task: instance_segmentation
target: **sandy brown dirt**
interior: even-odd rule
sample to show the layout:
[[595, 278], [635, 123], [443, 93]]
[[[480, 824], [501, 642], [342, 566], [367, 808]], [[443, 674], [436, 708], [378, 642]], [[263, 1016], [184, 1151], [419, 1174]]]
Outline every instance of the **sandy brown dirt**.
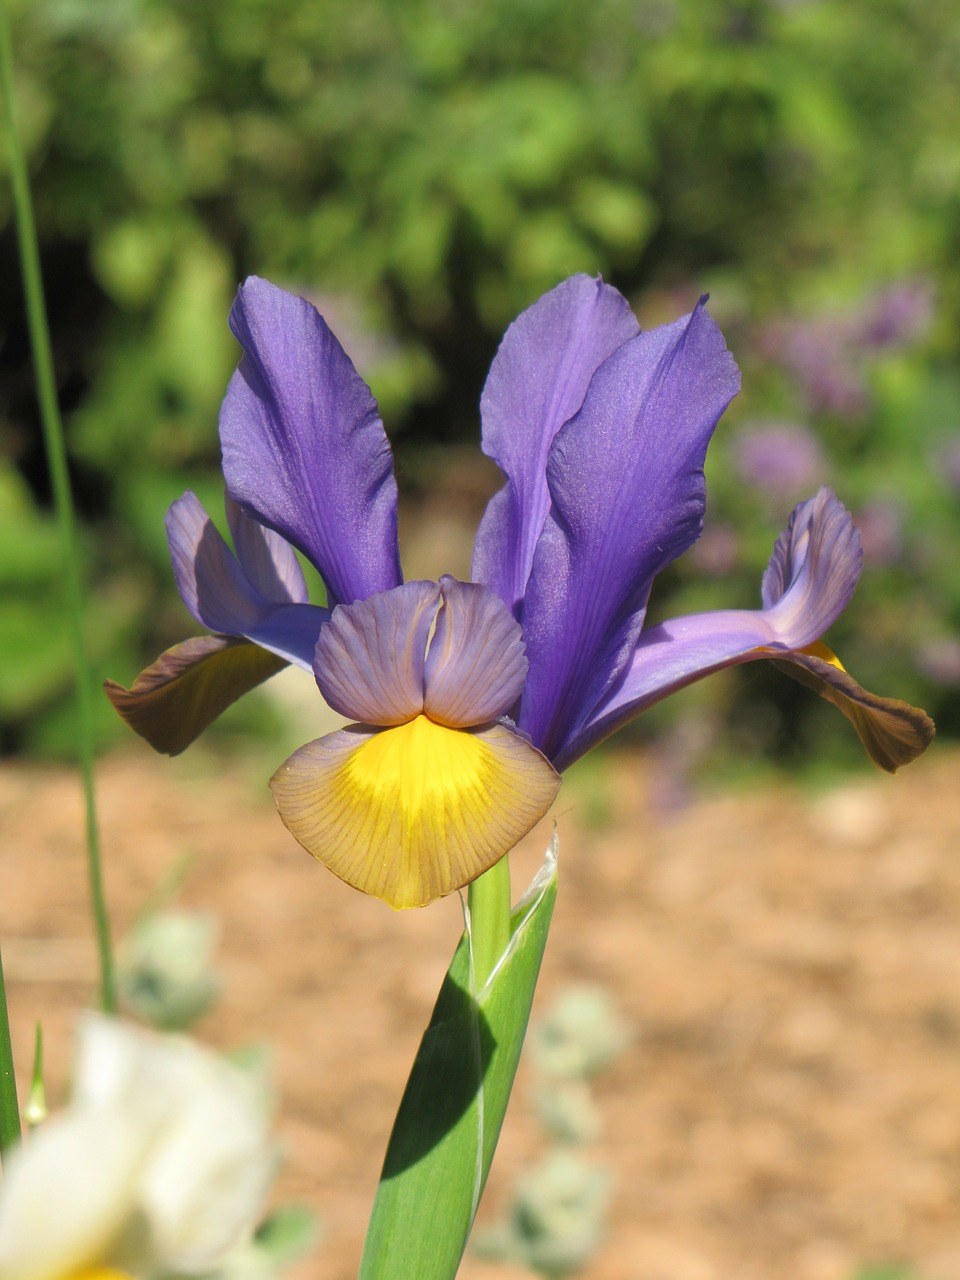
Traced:
[[[588, 1280], [847, 1280], [867, 1261], [910, 1260], [927, 1280], [960, 1278], [960, 814], [957, 755], [941, 749], [897, 777], [859, 779], [813, 798], [779, 788], [703, 799], [672, 818], [656, 817], [645, 760], [629, 753], [610, 758], [612, 814], [606, 827], [590, 829], [584, 785], [565, 786], [560, 799], [561, 887], [539, 1004], [574, 980], [596, 982], [614, 995], [633, 1031], [632, 1045], [598, 1081], [605, 1134], [589, 1153], [615, 1175], [616, 1192], [607, 1240], [585, 1271]], [[280, 1130], [288, 1157], [277, 1197], [307, 1201], [327, 1221], [326, 1241], [297, 1275], [302, 1280], [346, 1280], [354, 1271], [382, 1152], [406, 1073], [461, 924], [456, 900], [401, 916], [345, 888], [308, 858], [279, 826], [258, 771], [238, 764], [218, 776], [132, 748], [100, 769], [102, 820], [110, 897], [120, 933], [153, 887], [184, 850], [197, 854], [180, 901], [220, 915], [225, 997], [198, 1031], [218, 1046], [266, 1040], [274, 1049]], [[35, 1017], [45, 1023], [50, 1078], [62, 1090], [75, 1011], [92, 996], [95, 974], [82, 855], [78, 784], [69, 773], [12, 765], [0, 779], [0, 922], [20, 1071], [25, 1073]], [[481, 1217], [502, 1206], [515, 1175], [543, 1150], [530, 1102], [530, 1076], [521, 1076]], [[517, 857], [516, 882], [530, 874], [550, 833], [544, 824]], [[462, 1280], [524, 1274], [468, 1259]]]

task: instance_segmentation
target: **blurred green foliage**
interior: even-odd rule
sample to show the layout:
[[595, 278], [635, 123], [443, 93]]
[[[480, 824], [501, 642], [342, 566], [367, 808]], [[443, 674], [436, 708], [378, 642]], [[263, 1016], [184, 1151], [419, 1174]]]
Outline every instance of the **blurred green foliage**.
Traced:
[[[123, 679], [192, 627], [171, 586], [161, 525], [164, 507], [188, 485], [218, 508], [216, 410], [236, 355], [224, 321], [237, 280], [252, 270], [313, 296], [376, 390], [408, 478], [416, 480], [419, 445], [475, 439], [481, 380], [505, 324], [522, 307], [572, 271], [602, 272], [631, 295], [645, 321], [673, 318], [705, 288], [745, 373], [743, 395], [723, 423], [711, 461], [707, 538], [657, 588], [656, 612], [756, 603], [760, 570], [788, 510], [823, 479], [833, 484], [869, 529], [868, 571], [836, 646], [861, 680], [928, 705], [948, 731], [960, 729], [960, 514], [960, 149], [960, 10], [949, 0], [266, 0], [22, 0], [13, 4], [22, 124], [30, 154], [58, 371], [91, 584], [94, 655], [104, 672]], [[59, 619], [59, 565], [36, 422], [6, 189], [0, 190], [0, 256], [8, 285], [0, 302], [0, 746], [56, 752], [70, 743], [69, 660]], [[733, 758], [767, 745], [798, 754], [823, 721], [845, 741], [839, 719], [777, 676], [751, 668], [702, 685], [679, 706], [724, 736]], [[658, 711], [648, 723], [667, 731], [676, 712]], [[770, 445], [769, 422], [792, 428]], [[796, 461], [814, 442], [814, 467]], [[688, 733], [676, 755], [697, 754]], [[102, 734], [116, 730], [104, 702]]]

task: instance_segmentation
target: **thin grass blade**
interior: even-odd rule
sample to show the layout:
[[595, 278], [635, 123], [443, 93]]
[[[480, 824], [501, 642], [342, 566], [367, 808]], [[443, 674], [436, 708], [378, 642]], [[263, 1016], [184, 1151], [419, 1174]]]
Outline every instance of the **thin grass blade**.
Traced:
[[77, 743], [84, 791], [88, 869], [101, 972], [101, 1005], [106, 1012], [116, 1011], [116, 992], [108, 916], [104, 892], [95, 799], [94, 772], [93, 690], [83, 625], [83, 600], [75, 516], [55, 380], [29, 180], [18, 128], [13, 78], [13, 54], [6, 0], [0, 0], [0, 86], [15, 220], [37, 389], [47, 460], [59, 528], [67, 608], [67, 624], [74, 656], [77, 705]]

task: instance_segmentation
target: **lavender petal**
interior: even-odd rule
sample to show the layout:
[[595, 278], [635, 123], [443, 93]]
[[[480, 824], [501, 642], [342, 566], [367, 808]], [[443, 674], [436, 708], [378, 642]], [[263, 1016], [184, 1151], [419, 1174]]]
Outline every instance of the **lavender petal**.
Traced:
[[402, 724], [422, 712], [424, 699], [424, 671], [428, 638], [440, 603], [440, 588], [436, 583], [417, 581], [377, 594], [364, 601], [335, 608], [315, 647], [314, 672], [320, 691], [330, 706], [348, 718], [368, 725], [387, 726]]
[[277, 568], [275, 598], [267, 598], [250, 580], [195, 495], [189, 491], [171, 505], [165, 520], [175, 578], [183, 601], [200, 624], [221, 635], [242, 636], [309, 671], [318, 634], [329, 615], [328, 610], [292, 599], [292, 593], [301, 591], [276, 534], [265, 532], [260, 548], [250, 517], [243, 517], [246, 526], [242, 546], [248, 555], [255, 553], [254, 567], [264, 588], [270, 584], [266, 555]]
[[465, 728], [492, 721], [506, 714], [519, 699], [527, 669], [521, 630], [502, 600], [488, 588], [474, 584], [464, 584], [446, 575], [441, 581], [442, 604], [438, 614], [425, 665], [424, 711], [436, 722], [455, 728]]

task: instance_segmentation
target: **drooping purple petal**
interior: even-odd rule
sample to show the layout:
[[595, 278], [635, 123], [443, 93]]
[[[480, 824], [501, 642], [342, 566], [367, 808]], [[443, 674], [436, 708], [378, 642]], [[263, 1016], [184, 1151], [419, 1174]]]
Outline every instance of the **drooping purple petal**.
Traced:
[[776, 667], [814, 690], [837, 707], [853, 726], [872, 761], [889, 773], [917, 758], [931, 743], [935, 734], [934, 723], [925, 712], [899, 699], [882, 698], [862, 688], [825, 645], [819, 643], [808, 647], [806, 652], [794, 652], [786, 656], [788, 660], [773, 662]]
[[182, 599], [195, 618], [209, 630], [223, 635], [242, 636], [307, 670], [311, 670], [314, 649], [321, 626], [330, 614], [325, 609], [305, 603], [306, 589], [297, 565], [295, 574], [287, 556], [294, 556], [275, 533], [265, 531], [262, 540], [251, 526], [255, 523], [246, 515], [240, 523], [243, 553], [250, 557], [262, 587], [272, 586], [276, 594], [269, 598], [251, 581], [194, 494], [189, 491], [171, 505], [165, 521], [175, 577]]
[[508, 712], [520, 696], [527, 668], [521, 629], [500, 597], [484, 586], [463, 583], [445, 575], [440, 583], [442, 602], [425, 665], [424, 711], [434, 721], [458, 729], [493, 721]]
[[653, 577], [694, 542], [701, 529], [704, 504], [703, 465], [707, 443], [722, 412], [739, 388], [739, 372], [702, 301], [691, 315], [625, 342], [596, 371], [579, 414], [557, 434], [546, 469], [553, 505], [537, 547], [522, 613], [529, 668], [518, 724], [549, 757], [560, 754], [577, 723], [621, 673], [637, 642]]
[[398, 725], [413, 718], [423, 710], [425, 657], [430, 630], [434, 622], [440, 602], [440, 587], [434, 582], [415, 581], [351, 605], [340, 605], [334, 610], [329, 623], [322, 630], [315, 650], [314, 673], [321, 692], [330, 706], [349, 719], [378, 726]]
[[331, 604], [352, 603], [401, 583], [397, 543], [397, 495], [389, 446], [373, 397], [333, 334], [311, 303], [253, 276], [241, 287], [230, 316], [231, 326], [245, 353], [229, 385], [221, 412], [220, 426], [224, 472], [229, 492], [238, 504], [307, 555], [325, 580]]
[[179, 754], [234, 701], [286, 666], [282, 658], [248, 641], [225, 636], [205, 636], [190, 639], [167, 650], [139, 675], [129, 690], [110, 680], [105, 682], [104, 689], [113, 706], [128, 725], [158, 751], [173, 755]]
[[836, 703], [856, 728], [874, 761], [888, 769], [915, 757], [929, 742], [933, 728], [924, 713], [904, 703], [871, 695], [846, 674], [818, 639], [850, 600], [859, 576], [861, 556], [856, 527], [848, 512], [829, 490], [822, 489], [816, 497], [797, 506], [786, 530], [777, 540], [763, 583], [764, 609], [756, 611], [721, 611], [678, 618], [645, 631], [620, 682], [571, 734], [555, 762], [561, 769], [652, 704], [696, 680], [727, 667], [761, 658], [773, 659], [802, 679]]
[[513, 610], [523, 596], [531, 570], [535, 547], [551, 505], [546, 476], [547, 458], [556, 433], [579, 410], [594, 372], [613, 351], [640, 330], [623, 295], [598, 279], [579, 274], [558, 285], [519, 316], [508, 329], [492, 365], [481, 399], [484, 451], [495, 460], [507, 477], [507, 483], [490, 501], [477, 533], [472, 573], [475, 580], [493, 588]]

